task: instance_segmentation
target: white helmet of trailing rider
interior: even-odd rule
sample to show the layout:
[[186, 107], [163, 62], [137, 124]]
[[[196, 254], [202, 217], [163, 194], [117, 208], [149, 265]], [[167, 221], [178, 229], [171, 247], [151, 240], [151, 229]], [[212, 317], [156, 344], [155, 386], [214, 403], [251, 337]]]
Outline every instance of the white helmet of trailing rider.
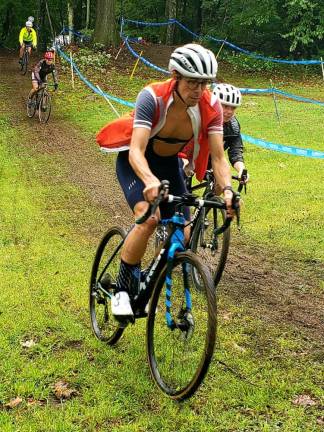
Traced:
[[27, 20], [33, 23], [34, 21], [34, 17], [33, 16], [29, 16]]
[[242, 101], [242, 96], [240, 90], [236, 87], [232, 85], [223, 83], [219, 83], [215, 85], [213, 89], [213, 93], [217, 96], [222, 104], [234, 107], [237, 107], [241, 105]]
[[31, 21], [26, 21], [26, 27], [32, 27], [33, 25]]
[[175, 70], [181, 75], [188, 78], [193, 78], [211, 80], [215, 79], [216, 77], [218, 66], [214, 53], [198, 44], [187, 44], [183, 46], [175, 49], [171, 55], [169, 63], [169, 71], [171, 72]]

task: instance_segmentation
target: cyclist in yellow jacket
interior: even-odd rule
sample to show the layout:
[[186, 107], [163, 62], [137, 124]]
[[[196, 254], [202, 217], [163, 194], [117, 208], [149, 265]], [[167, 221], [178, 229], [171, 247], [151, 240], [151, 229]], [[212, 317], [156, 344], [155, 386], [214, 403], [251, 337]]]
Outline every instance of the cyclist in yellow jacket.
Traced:
[[19, 35], [20, 51], [19, 59], [19, 63], [21, 63], [24, 51], [25, 46], [28, 47], [28, 51], [30, 55], [31, 53], [31, 47], [36, 48], [37, 46], [37, 36], [36, 31], [32, 28], [32, 24], [33, 25], [31, 21], [27, 21], [25, 27], [22, 28]]

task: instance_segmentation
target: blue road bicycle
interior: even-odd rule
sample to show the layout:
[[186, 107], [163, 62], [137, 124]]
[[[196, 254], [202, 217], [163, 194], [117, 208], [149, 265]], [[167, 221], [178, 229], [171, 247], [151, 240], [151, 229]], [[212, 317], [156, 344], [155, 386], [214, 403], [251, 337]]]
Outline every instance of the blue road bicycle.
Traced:
[[[216, 300], [216, 291], [209, 269], [196, 254], [186, 248], [184, 241], [184, 231], [185, 221], [182, 211], [182, 206], [225, 208], [224, 203], [201, 199], [189, 193], [179, 197], [168, 195], [168, 182], [164, 181], [161, 184], [160, 194], [156, 201], [136, 223], [142, 223], [155, 212], [160, 202], [165, 199], [176, 204], [176, 211], [172, 218], [161, 221], [156, 239], [156, 250], [151, 263], [139, 276], [137, 292], [133, 292], [131, 298], [132, 308], [134, 312], [134, 321], [138, 318], [147, 317], [146, 342], [148, 362], [153, 379], [162, 391], [175, 400], [184, 400], [192, 395], [204, 379], [213, 355], [216, 338], [217, 321]], [[119, 268], [121, 248], [127, 235], [124, 229], [112, 226], [105, 234], [98, 247], [92, 269], [90, 285], [90, 313], [92, 329], [96, 337], [109, 345], [115, 344], [120, 339], [126, 327], [116, 321], [111, 312], [111, 299], [115, 289]], [[218, 228], [220, 234], [230, 223], [232, 219], [226, 219], [224, 225]], [[192, 277], [193, 270], [199, 281], [199, 289], [197, 289]]]

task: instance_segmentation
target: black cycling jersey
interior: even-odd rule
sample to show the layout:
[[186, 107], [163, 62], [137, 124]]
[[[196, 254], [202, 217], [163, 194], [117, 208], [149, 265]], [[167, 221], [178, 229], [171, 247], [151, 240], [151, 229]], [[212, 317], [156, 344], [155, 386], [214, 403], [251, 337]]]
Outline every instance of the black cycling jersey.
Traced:
[[224, 149], [228, 151], [229, 160], [232, 166], [239, 161], [244, 162], [243, 155], [243, 142], [241, 136], [240, 129], [240, 125], [236, 117], [232, 117], [230, 121], [223, 124], [223, 129]]
[[51, 73], [53, 74], [54, 83], [57, 83], [57, 76], [55, 66], [53, 63], [49, 65], [47, 64], [45, 59], [43, 59], [36, 64], [33, 70], [35, 78], [40, 82], [40, 81], [45, 82], [46, 80], [46, 76]]

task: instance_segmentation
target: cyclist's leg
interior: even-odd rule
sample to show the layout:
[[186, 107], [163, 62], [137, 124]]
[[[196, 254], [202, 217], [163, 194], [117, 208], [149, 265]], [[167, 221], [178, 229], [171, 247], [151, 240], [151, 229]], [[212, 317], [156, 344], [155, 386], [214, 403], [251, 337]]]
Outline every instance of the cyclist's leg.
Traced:
[[[149, 218], [146, 222], [140, 225], [135, 225], [127, 237], [121, 252], [121, 261], [119, 273], [116, 282], [116, 294], [112, 301], [112, 311], [115, 316], [126, 316], [133, 315], [130, 305], [130, 299], [129, 295], [136, 290], [140, 273], [140, 263], [146, 249], [149, 238], [152, 234], [157, 224], [157, 220]], [[134, 172], [128, 161], [128, 152], [120, 152], [117, 158], [116, 170], [118, 179], [130, 208], [133, 210], [135, 219], [143, 215], [148, 207], [148, 203], [143, 200], [143, 193], [144, 185]]]
[[25, 46], [24, 42], [20, 48], [19, 53], [19, 63], [21, 63], [23, 57]]
[[37, 79], [36, 79], [34, 74], [32, 71], [32, 88], [28, 96], [28, 103], [30, 103], [32, 102], [32, 98], [33, 96], [37, 91], [39, 87]]

